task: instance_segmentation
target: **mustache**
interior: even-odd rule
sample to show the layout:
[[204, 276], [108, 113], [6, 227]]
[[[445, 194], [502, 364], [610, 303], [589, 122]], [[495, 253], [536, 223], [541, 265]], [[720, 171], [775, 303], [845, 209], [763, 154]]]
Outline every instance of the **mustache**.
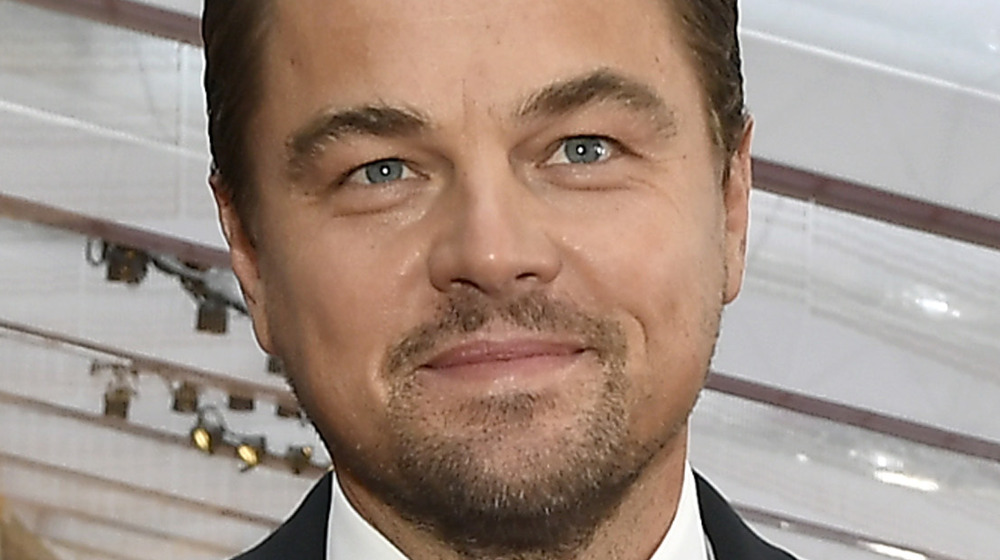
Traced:
[[571, 336], [579, 340], [586, 349], [594, 351], [600, 363], [607, 368], [624, 368], [627, 345], [624, 329], [617, 321], [588, 313], [573, 303], [536, 291], [501, 300], [471, 290], [453, 294], [438, 308], [435, 318], [412, 329], [388, 349], [385, 361], [385, 374], [391, 377], [405, 375], [419, 367], [433, 350], [455, 336], [474, 334], [493, 324], [500, 323], [532, 332], [540, 332]]

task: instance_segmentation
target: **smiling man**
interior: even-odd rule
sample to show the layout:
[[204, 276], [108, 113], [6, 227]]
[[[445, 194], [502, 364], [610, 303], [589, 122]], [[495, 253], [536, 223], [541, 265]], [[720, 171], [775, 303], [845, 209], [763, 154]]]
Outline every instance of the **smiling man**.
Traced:
[[687, 463], [688, 417], [706, 378], [724, 305], [737, 296], [742, 279], [750, 181], [750, 122], [744, 111], [734, 0], [384, 0], [207, 0], [204, 21], [214, 193], [260, 346], [284, 360], [293, 388], [330, 449], [336, 472], [320, 482], [288, 524], [242, 558], [353, 559], [777, 559], [790, 557], [757, 539]]

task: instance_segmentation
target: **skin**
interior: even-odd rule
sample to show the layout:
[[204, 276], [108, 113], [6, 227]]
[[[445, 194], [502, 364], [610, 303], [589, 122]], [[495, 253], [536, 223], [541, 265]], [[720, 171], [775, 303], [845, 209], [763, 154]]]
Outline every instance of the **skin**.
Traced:
[[[724, 162], [712, 142], [703, 97], [675, 24], [659, 2], [574, 0], [485, 2], [465, 0], [389, 1], [385, 2], [303, 0], [278, 3], [266, 55], [266, 100], [252, 123], [259, 204], [246, 224], [217, 187], [220, 216], [261, 347], [284, 358], [297, 393], [332, 451], [342, 489], [361, 514], [411, 558], [505, 557], [648, 558], [664, 535], [676, 511], [686, 453], [687, 421], [711, 358], [722, 307], [737, 295], [742, 280], [750, 181], [750, 125], [737, 152]], [[603, 460], [591, 433], [606, 430], [611, 455], [633, 473], [587, 532], [562, 549], [469, 549], [428, 522], [414, 522], [392, 490], [415, 485], [400, 458], [406, 437], [425, 448], [460, 449], [462, 471], [536, 499], [547, 476]], [[596, 74], [625, 78], [656, 98], [602, 98], [560, 109], [527, 110], [543, 91]], [[332, 138], [315, 132], [335, 114], [357, 107], [392, 107], [422, 118], [424, 126], [377, 136], [342, 127]], [[594, 163], [570, 161], [564, 139], [601, 137], [602, 156]], [[365, 164], [387, 159], [404, 163], [399, 180], [367, 185]], [[523, 301], [552, 305], [551, 322], [512, 318], [501, 311]], [[451, 314], [482, 310], [492, 319], [474, 328], [443, 328]], [[399, 353], [421, 328], [435, 334], [402, 359]]]

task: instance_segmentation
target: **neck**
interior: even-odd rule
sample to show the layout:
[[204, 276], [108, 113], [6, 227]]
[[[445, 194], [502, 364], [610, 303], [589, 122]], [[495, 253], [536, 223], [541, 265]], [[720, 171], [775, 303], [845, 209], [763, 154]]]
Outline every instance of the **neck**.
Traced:
[[[613, 515], [603, 523], [583, 550], [574, 551], [572, 558], [580, 560], [648, 560], [665, 536], [677, 513], [682, 486], [687, 455], [687, 427], [655, 455], [629, 489]], [[455, 551], [439, 540], [426, 528], [405, 519], [365, 488], [348, 473], [338, 474], [341, 486], [347, 498], [361, 515], [409, 558], [416, 560], [432, 559], [467, 560], [465, 556]], [[493, 560], [539, 560], [550, 556], [522, 554], [511, 557], [497, 557]]]

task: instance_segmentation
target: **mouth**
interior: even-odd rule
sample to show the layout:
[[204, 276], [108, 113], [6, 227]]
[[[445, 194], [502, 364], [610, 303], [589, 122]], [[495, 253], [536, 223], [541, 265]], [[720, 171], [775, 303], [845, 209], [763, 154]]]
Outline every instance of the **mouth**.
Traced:
[[495, 387], [500, 386], [523, 389], [555, 379], [577, 362], [589, 350], [577, 341], [553, 340], [527, 337], [523, 338], [472, 340], [449, 346], [433, 356], [418, 368], [419, 372], [444, 382], [474, 384], [489, 383]]

